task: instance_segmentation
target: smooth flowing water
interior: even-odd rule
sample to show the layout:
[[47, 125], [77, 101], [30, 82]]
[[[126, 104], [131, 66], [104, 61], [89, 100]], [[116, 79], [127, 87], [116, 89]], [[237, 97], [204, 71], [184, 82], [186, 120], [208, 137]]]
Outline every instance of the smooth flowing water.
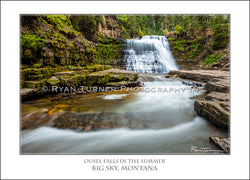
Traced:
[[[21, 149], [22, 153], [63, 154], [94, 154], [98, 153], [107, 154], [123, 153], [128, 154], [162, 153], [173, 154], [193, 154], [192, 147], [203, 148], [216, 149], [208, 140], [208, 136], [217, 136], [226, 137], [227, 134], [217, 129], [207, 121], [196, 115], [193, 109], [194, 100], [189, 98], [204, 92], [201, 90], [195, 90], [176, 79], [166, 79], [160, 74], [157, 75], [141, 74], [140, 77], [144, 84], [143, 90], [135, 93], [120, 93], [112, 94], [98, 93], [91, 96], [87, 95], [82, 97], [69, 100], [59, 99], [53, 101], [34, 100], [23, 104], [22, 114], [28, 116], [36, 111], [62, 104], [67, 105], [63, 111], [66, 113], [71, 112], [79, 113], [86, 112], [96, 113], [105, 112], [102, 116], [94, 116], [98, 119], [103, 119], [109, 123], [115, 122], [117, 126], [103, 130], [87, 132], [78, 132], [68, 129], [59, 129], [51, 127], [42, 127], [31, 130], [23, 130], [21, 140]], [[167, 72], [172, 69], [178, 69], [171, 55], [166, 38], [157, 36], [147, 36], [139, 40], [128, 40], [129, 48], [126, 49], [127, 70], [131, 70], [145, 73], [152, 72], [158, 73]], [[216, 151], [210, 151], [209, 153], [219, 153]], [[76, 117], [69, 116], [69, 118], [78, 118]]]

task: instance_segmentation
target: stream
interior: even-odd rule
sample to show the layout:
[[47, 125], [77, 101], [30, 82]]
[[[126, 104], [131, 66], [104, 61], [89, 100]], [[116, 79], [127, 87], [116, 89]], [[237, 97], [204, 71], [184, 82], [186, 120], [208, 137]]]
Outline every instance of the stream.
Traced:
[[[139, 92], [99, 93], [90, 94], [68, 98], [56, 98], [56, 95], [45, 98], [23, 102], [21, 111], [22, 118], [31, 116], [34, 113], [46, 111], [46, 115], [51, 112], [51, 107], [65, 107], [57, 110], [65, 114], [67, 120], [81, 118], [88, 113], [97, 120], [91, 126], [105, 126], [106, 128], [87, 131], [82, 130], [78, 131], [74, 129], [60, 129], [46, 125], [31, 130], [27, 129], [21, 131], [21, 153], [26, 154], [132, 154], [204, 154], [202, 153], [215, 154], [220, 153], [214, 145], [209, 142], [209, 136], [214, 136], [227, 137], [227, 133], [221, 131], [202, 118], [196, 115], [193, 109], [194, 100], [191, 97], [201, 94], [205, 90], [196, 90], [185, 84], [182, 81], [175, 78], [165, 78], [164, 76], [170, 69], [178, 69], [171, 54], [168, 43], [165, 37], [155, 36], [146, 36], [141, 39], [129, 40], [125, 49], [125, 60], [127, 63], [126, 69], [141, 73], [139, 79], [144, 83], [143, 90]], [[203, 148], [212, 150], [198, 152], [193, 150], [194, 146], [196, 150]], [[55, 118], [57, 114], [49, 116], [50, 119]]]

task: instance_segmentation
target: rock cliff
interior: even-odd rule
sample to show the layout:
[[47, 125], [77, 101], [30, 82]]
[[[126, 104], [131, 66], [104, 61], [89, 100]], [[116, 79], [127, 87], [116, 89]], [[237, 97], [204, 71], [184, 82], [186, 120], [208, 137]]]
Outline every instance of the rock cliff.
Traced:
[[59, 15], [28, 16], [24, 15], [21, 18], [22, 22], [21, 27], [21, 63], [28, 65], [36, 65], [37, 67], [44, 66], [67, 65], [84, 65], [92, 63], [94, 60], [94, 55], [97, 53], [94, 46], [94, 43], [84, 38], [82, 34], [76, 31], [71, 24], [71, 23], [68, 17], [69, 16]]
[[222, 25], [217, 28], [195, 29], [197, 30], [190, 29], [186, 31], [177, 32], [175, 31], [168, 32], [166, 35], [169, 41], [171, 48], [173, 54], [175, 58], [181, 69], [189, 69], [187, 70], [196, 69], [217, 70], [219, 69], [228, 70], [229, 64], [229, 29], [228, 25]]

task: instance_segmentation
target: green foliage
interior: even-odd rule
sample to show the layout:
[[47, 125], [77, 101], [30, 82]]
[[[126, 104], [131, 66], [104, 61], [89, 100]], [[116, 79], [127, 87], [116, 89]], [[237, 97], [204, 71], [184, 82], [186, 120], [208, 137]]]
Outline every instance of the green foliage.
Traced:
[[97, 28], [97, 27], [99, 24], [100, 23], [104, 23], [104, 20], [102, 16], [98, 15], [92, 15], [88, 16], [82, 16], [81, 20], [86, 21], [86, 23], [93, 25]]
[[205, 49], [206, 45], [206, 38], [202, 37], [198, 39], [197, 44], [197, 48], [199, 51], [203, 51]]
[[101, 60], [102, 59], [112, 60], [113, 59], [117, 59], [121, 58], [121, 53], [122, 49], [121, 45], [116, 45], [110, 44], [106, 45], [102, 44], [98, 44], [97, 48], [96, 46], [97, 54], [95, 55], [95, 59]]
[[24, 50], [29, 49], [34, 50], [36, 53], [42, 46], [43, 48], [43, 46], [46, 41], [43, 39], [42, 39], [36, 35], [34, 34], [28, 34], [28, 32], [24, 32], [21, 36], [21, 48], [22, 46], [21, 52], [24, 52]]
[[126, 24], [128, 20], [128, 15], [118, 15], [117, 17], [119, 22], [122, 24]]
[[144, 33], [140, 30], [138, 34], [140, 35], [138, 36], [144, 36]]
[[164, 31], [163, 29], [163, 33], [164, 35], [168, 33], [169, 32], [166, 28]]
[[39, 18], [44, 20], [39, 20], [44, 22], [45, 21], [48, 23], [53, 25], [57, 27], [60, 32], [68, 33], [67, 32], [69, 31], [65, 28], [68, 27], [73, 29], [72, 25], [71, 24], [71, 23], [67, 17], [68, 16], [62, 15], [43, 15], [45, 16], [42, 16], [42, 18]]
[[37, 63], [32, 66], [32, 67], [36, 68], [40, 68], [41, 66], [41, 65]]
[[122, 44], [122, 41], [116, 38], [106, 37], [99, 36], [98, 39], [98, 43], [105, 44]]
[[122, 52], [123, 51], [122, 47], [123, 43], [120, 39], [108, 37], [103, 37], [100, 35], [99, 34], [98, 41], [98, 45], [96, 47], [97, 54], [96, 52], [95, 56], [95, 60], [108, 60], [117, 59], [121, 58]]
[[70, 70], [75, 70], [75, 66], [71, 65], [69, 65], [68, 68]]
[[176, 39], [169, 37], [168, 40], [170, 41], [174, 41]]
[[184, 32], [185, 32], [184, 27], [185, 26], [176, 25], [175, 28], [175, 33], [178, 34]]
[[162, 18], [161, 17], [163, 16], [155, 16], [154, 21], [155, 19], [155, 32], [158, 34], [162, 34]]
[[173, 46], [174, 46], [173, 49], [180, 51], [184, 51], [184, 46], [186, 41], [184, 39], [182, 40], [178, 40], [174, 41]]
[[25, 64], [30, 64], [30, 62], [34, 63], [38, 61], [38, 57], [40, 57], [40, 53], [41, 49], [46, 41], [47, 40], [42, 39], [38, 36], [34, 34], [28, 34], [28, 32], [23, 32], [23, 34], [21, 34], [21, 45], [22, 63]]
[[229, 36], [229, 26], [227, 24], [223, 24], [221, 25], [217, 25], [215, 26], [214, 37], [214, 41], [212, 45], [213, 49], [215, 49], [224, 48], [227, 44], [229, 40], [228, 38]]
[[[209, 27], [211, 28], [219, 24], [225, 24], [229, 23], [230, 19], [229, 20], [229, 15], [163, 15], [165, 16], [161, 16], [161, 20], [162, 26], [165, 31], [166, 28], [169, 32], [171, 31], [175, 31], [179, 32], [179, 30], [181, 30], [186, 31], [190, 29], [197, 30], [204, 30]], [[176, 28], [177, 25], [177, 30]]]
[[98, 30], [99, 24], [104, 25], [104, 19], [102, 15], [80, 15], [82, 16], [76, 15], [72, 15], [71, 17], [70, 15], [70, 20], [73, 26], [77, 31], [81, 32], [84, 37], [91, 41], [95, 40], [95, 37]]
[[180, 51], [184, 51], [184, 47], [182, 46], [175, 46], [172, 48], [176, 49]]
[[124, 38], [131, 38], [146, 35], [161, 35], [165, 34], [163, 32], [162, 22], [163, 22], [162, 16], [154, 15], [143, 15], [145, 16], [139, 15], [118, 15], [117, 18], [119, 25], [120, 29], [122, 30], [124, 34]]
[[[168, 15], [162, 16], [163, 22], [163, 28], [169, 31], [175, 31], [175, 35], [170, 33], [168, 39], [172, 48], [173, 52], [176, 58], [189, 59], [203, 59], [206, 57], [206, 63], [208, 64], [216, 61], [220, 57], [216, 55], [205, 56], [209, 54], [214, 54], [214, 50], [220, 49], [221, 48], [225, 48], [229, 41], [229, 24], [230, 20], [228, 15]], [[187, 42], [181, 42], [184, 38]]]
[[44, 20], [41, 16], [38, 20], [46, 24], [47, 26], [48, 24], [48, 23], [45, 19]]
[[217, 53], [216, 55], [208, 55], [206, 56], [204, 64], [207, 65], [217, 62], [218, 62], [218, 61], [222, 56], [222, 55]]

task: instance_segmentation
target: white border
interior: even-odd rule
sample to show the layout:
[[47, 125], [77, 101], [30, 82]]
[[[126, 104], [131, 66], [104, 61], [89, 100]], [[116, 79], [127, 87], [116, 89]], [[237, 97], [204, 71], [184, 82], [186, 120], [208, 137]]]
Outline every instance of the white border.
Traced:
[[[235, 178], [249, 178], [249, 106], [248, 102], [249, 96], [249, 8], [249, 2], [159, 2], [52, 2], [9, 2], [5, 1], [1, 3], [1, 63], [1, 100], [1, 106], [2, 110], [1, 119], [1, 164], [2, 178], [20, 179], [39, 178], [58, 178], [62, 179], [67, 178], [73, 179], [74, 178], [149, 178], [186, 178], [224, 178], [228, 179]], [[141, 158], [145, 156], [102, 156], [58, 155], [54, 156], [50, 155], [37, 156], [19, 155], [19, 46], [19, 14], [34, 14], [54, 13], [71, 14], [119, 14], [123, 13], [142, 14], [177, 14], [181, 13], [198, 14], [209, 14], [214, 13], [227, 14], [231, 14], [231, 70], [232, 74], [231, 79], [231, 114], [232, 130], [231, 134], [232, 150], [230, 156], [217, 156], [189, 155], [146, 156], [148, 158], [165, 158], [167, 163], [157, 173], [151, 172], [128, 172], [96, 173], [89, 170], [89, 166], [83, 163], [84, 158], [95, 158], [132, 157]]]

